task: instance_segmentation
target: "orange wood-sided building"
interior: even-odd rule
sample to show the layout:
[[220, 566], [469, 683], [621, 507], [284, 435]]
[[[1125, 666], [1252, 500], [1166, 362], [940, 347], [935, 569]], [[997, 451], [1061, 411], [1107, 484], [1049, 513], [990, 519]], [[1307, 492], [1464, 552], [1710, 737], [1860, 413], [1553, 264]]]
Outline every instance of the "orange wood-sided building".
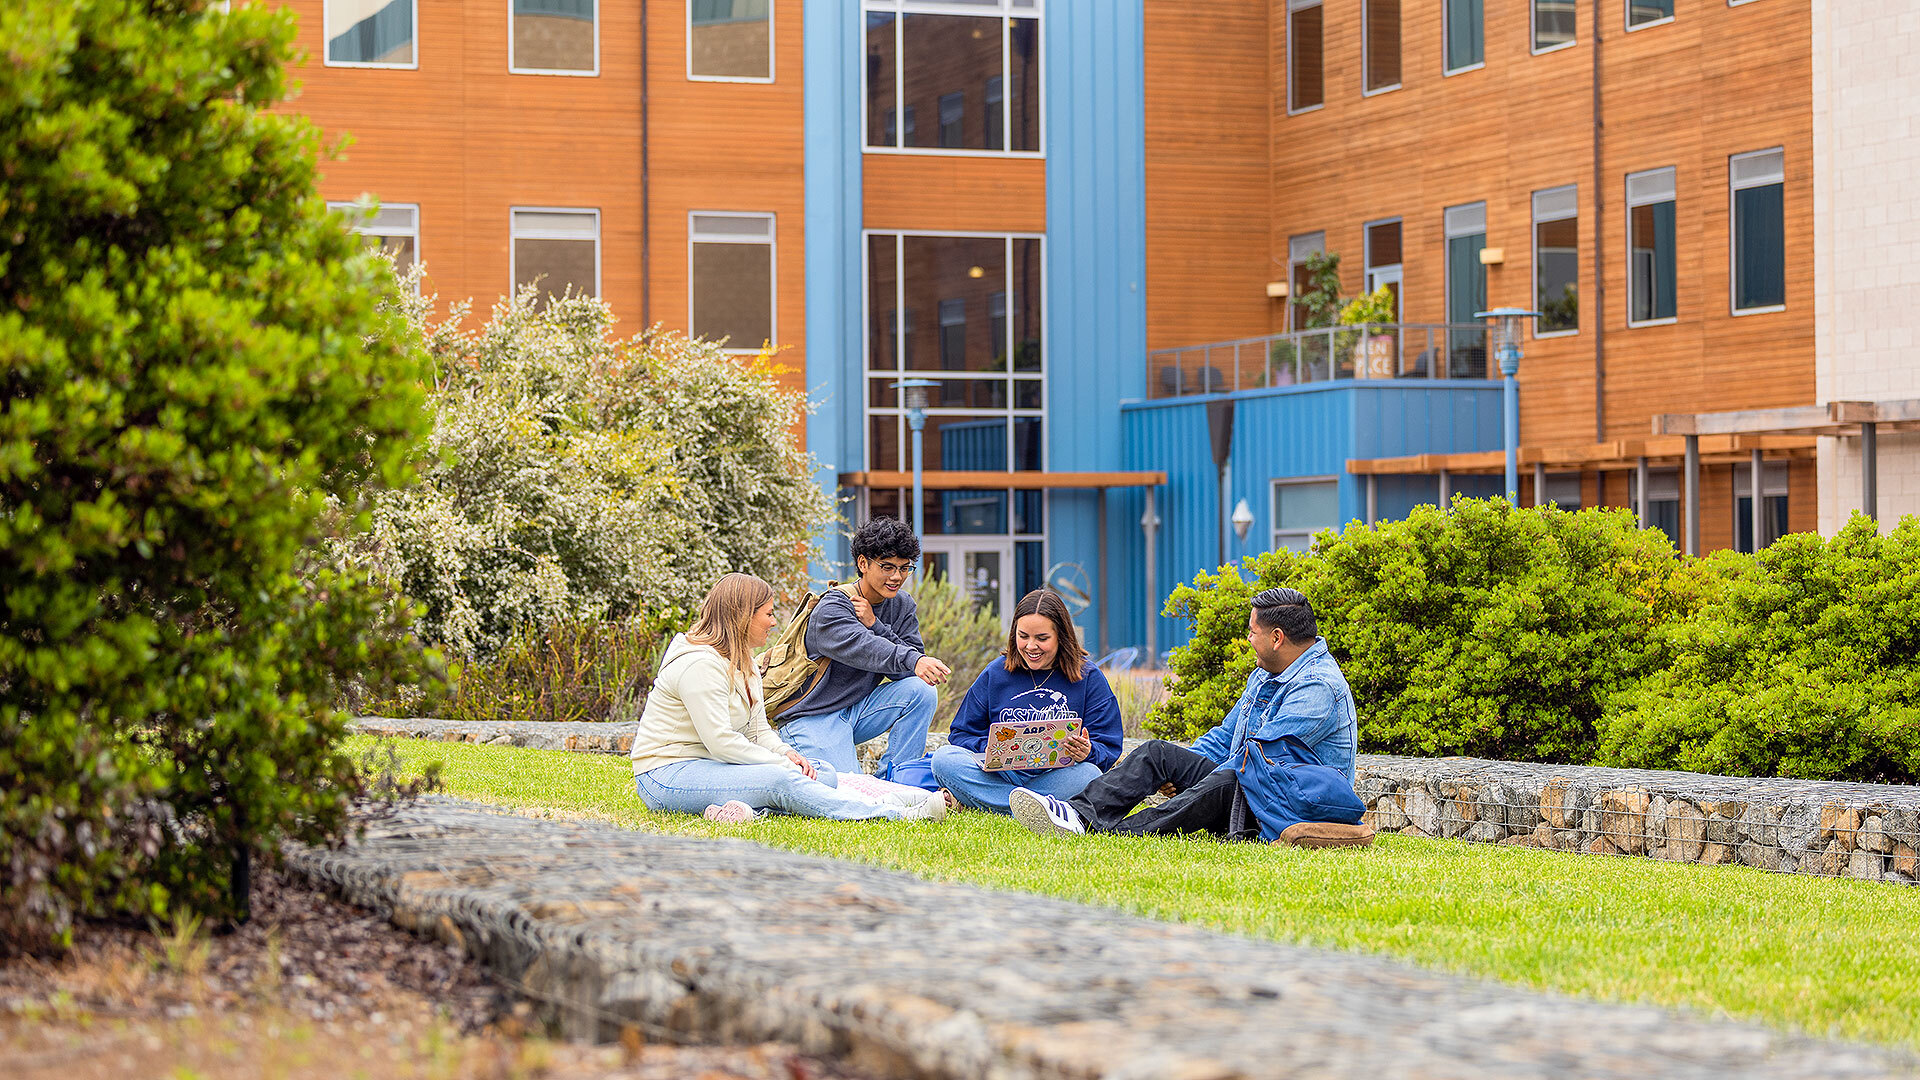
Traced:
[[[1538, 307], [1537, 227], [1576, 269], [1577, 316], [1566, 330], [1528, 339], [1519, 372], [1522, 446], [1547, 467], [1550, 494], [1563, 504], [1630, 506], [1640, 457], [1648, 457], [1654, 521], [1671, 524], [1681, 505], [1673, 477], [1680, 440], [1649, 438], [1654, 414], [1807, 405], [1814, 401], [1811, 23], [1804, 5], [1790, 2], [1489, 0], [1168, 2], [1147, 4], [1148, 348], [1168, 349], [1284, 332], [1300, 321], [1286, 299], [1266, 296], [1267, 281], [1302, 288], [1301, 250], [1337, 253], [1344, 296], [1396, 277], [1403, 323], [1448, 324], [1475, 310], [1449, 286], [1449, 231], [1496, 261], [1484, 264], [1484, 306]], [[1744, 546], [1732, 508], [1750, 474], [1750, 450], [1764, 445], [1769, 519], [1762, 534], [1814, 528], [1813, 439], [1772, 438], [1703, 446], [1702, 546]], [[1734, 297], [1732, 161], [1744, 185], [1777, 179], [1784, 293], [1779, 304]], [[1629, 251], [1634, 213], [1649, 234], [1650, 203], [1669, 202], [1671, 222], [1657, 227], [1670, 264], [1634, 312], [1630, 266], [1654, 253]], [[1383, 470], [1487, 472], [1484, 457], [1380, 464]], [[1385, 275], [1369, 251], [1369, 235], [1392, 261]], [[1533, 499], [1534, 469], [1523, 468], [1522, 499]], [[1536, 194], [1559, 208], [1537, 223]]]

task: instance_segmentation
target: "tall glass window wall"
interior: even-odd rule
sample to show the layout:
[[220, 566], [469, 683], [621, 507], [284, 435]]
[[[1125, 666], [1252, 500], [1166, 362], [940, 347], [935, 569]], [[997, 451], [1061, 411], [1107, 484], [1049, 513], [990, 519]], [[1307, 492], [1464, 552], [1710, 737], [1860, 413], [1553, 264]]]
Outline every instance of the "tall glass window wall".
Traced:
[[[904, 378], [930, 379], [922, 438], [924, 471], [1039, 471], [1045, 469], [1044, 240], [1035, 234], [931, 234], [868, 232], [865, 245], [866, 469], [907, 473], [913, 466], [907, 404], [893, 384]], [[1013, 598], [1042, 583], [1047, 508], [1044, 492], [984, 486], [978, 489], [925, 490], [921, 507], [931, 569], [938, 571], [945, 547], [972, 563], [1001, 553], [1012, 562], [1008, 594]], [[869, 488], [866, 515], [911, 519], [910, 486]], [[938, 538], [979, 538], [956, 547]]]
[[863, 0], [866, 57], [863, 69], [865, 147], [870, 151], [937, 153], [1039, 153], [1042, 149], [1040, 45], [1042, 0]]

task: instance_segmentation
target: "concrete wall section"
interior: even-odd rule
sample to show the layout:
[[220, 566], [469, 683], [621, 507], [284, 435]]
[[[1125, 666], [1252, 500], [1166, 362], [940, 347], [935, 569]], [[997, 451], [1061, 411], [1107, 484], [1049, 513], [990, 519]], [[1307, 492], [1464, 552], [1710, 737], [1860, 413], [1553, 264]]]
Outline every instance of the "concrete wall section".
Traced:
[[[1910, 194], [1920, 182], [1920, 142], [1912, 131], [1920, 122], [1920, 11], [1905, 5], [1858, 4], [1844, 0], [1814, 0], [1812, 7], [1815, 188], [1816, 389], [1819, 401], [1920, 398], [1920, 309], [1907, 301], [1920, 286], [1920, 202]], [[1819, 531], [1831, 535], [1862, 504], [1859, 439], [1822, 439], [1819, 451]], [[1883, 522], [1920, 512], [1920, 435], [1883, 435], [1879, 441], [1878, 508]]]

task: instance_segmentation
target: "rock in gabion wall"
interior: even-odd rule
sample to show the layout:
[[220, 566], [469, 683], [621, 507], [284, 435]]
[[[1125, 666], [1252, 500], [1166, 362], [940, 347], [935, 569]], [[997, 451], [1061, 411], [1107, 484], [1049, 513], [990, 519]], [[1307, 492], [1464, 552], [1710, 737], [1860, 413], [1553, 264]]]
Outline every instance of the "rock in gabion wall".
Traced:
[[[1920, 881], [1920, 787], [1722, 776], [1679, 772], [1515, 763], [1471, 758], [1429, 759], [1363, 754], [1357, 760], [1356, 789], [1369, 808], [1366, 821], [1382, 832], [1586, 853], [1632, 856], [1712, 865], [1737, 864], [1768, 870], [1911, 884]], [[353, 729], [363, 734], [563, 750], [628, 754], [636, 723], [463, 722], [428, 719], [362, 719], [353, 721]], [[885, 735], [860, 746], [861, 765], [871, 770], [887, 745]], [[947, 742], [944, 733], [929, 735], [929, 751]], [[1128, 752], [1145, 740], [1128, 739]]]
[[1367, 822], [1380, 831], [1516, 846], [1708, 864], [1738, 864], [1770, 870], [1913, 884], [1918, 878], [1915, 853], [1920, 851], [1920, 787], [1762, 778], [1738, 778], [1679, 772], [1513, 763], [1470, 758], [1422, 759], [1362, 754], [1356, 772], [1356, 789], [1368, 806]]

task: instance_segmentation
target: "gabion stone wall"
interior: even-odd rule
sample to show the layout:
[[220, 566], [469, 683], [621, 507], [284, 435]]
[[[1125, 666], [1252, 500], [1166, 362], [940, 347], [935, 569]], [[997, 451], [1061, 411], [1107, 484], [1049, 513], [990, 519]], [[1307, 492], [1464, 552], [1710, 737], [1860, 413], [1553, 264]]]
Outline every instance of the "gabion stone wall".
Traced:
[[1423, 759], [1362, 754], [1357, 765], [1356, 788], [1369, 808], [1367, 821], [1380, 831], [1508, 845], [1711, 864], [1739, 864], [1774, 871], [1914, 883], [1920, 842], [1920, 787], [1719, 776], [1678, 772], [1512, 763], [1470, 758]]
[[[1920, 876], [1920, 787], [1719, 776], [1679, 772], [1515, 763], [1469, 758], [1428, 759], [1362, 754], [1357, 760], [1356, 789], [1369, 808], [1366, 821], [1381, 832], [1706, 864], [1739, 864], [1767, 870], [1915, 884]], [[617, 754], [629, 753], [636, 723], [463, 722], [428, 719], [361, 718], [351, 724], [355, 731], [372, 735]], [[870, 770], [886, 746], [884, 736], [860, 746], [861, 763]], [[929, 750], [945, 743], [944, 733], [929, 736]], [[1128, 739], [1128, 752], [1144, 740]]]

